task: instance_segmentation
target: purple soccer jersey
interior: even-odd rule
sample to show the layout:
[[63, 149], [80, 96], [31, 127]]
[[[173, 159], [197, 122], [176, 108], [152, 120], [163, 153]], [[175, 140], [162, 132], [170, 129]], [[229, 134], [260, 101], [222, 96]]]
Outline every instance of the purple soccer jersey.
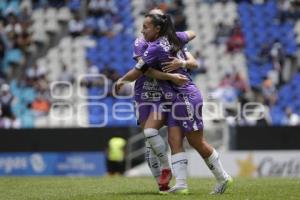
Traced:
[[[147, 49], [144, 53], [142, 59], [143, 57], [143, 60], [148, 66], [156, 69], [161, 70], [162, 66], [161, 64], [170, 60], [169, 56], [170, 57], [173, 56], [170, 51], [171, 47], [166, 37], [162, 37], [149, 44], [148, 48]], [[173, 101], [177, 93], [193, 93], [199, 91], [198, 89], [192, 81], [190, 75], [186, 69], [180, 68], [176, 70], [172, 73], [180, 73], [188, 77], [189, 81], [185, 84], [181, 86], [178, 86], [174, 84], [169, 81], [159, 80], [157, 80], [164, 94], [165, 99]], [[185, 55], [183, 51], [179, 51], [176, 56], [178, 58], [182, 59], [186, 59]], [[182, 39], [177, 33], [177, 35], [180, 40], [180, 41], [185, 42], [184, 38]]]
[[[203, 103], [202, 96], [199, 90], [193, 82], [189, 74], [186, 69], [180, 68], [173, 72], [176, 73], [180, 73], [188, 77], [189, 81], [185, 84], [181, 86], [177, 86], [169, 81], [158, 80], [159, 85], [163, 91], [163, 95], [166, 101], [172, 102], [168, 116], [168, 126], [180, 126], [183, 132], [186, 133], [203, 129], [202, 112], [202, 105]], [[156, 69], [161, 70], [163, 62], [169, 61], [171, 56], [175, 56], [171, 54], [171, 46], [168, 41], [166, 37], [162, 37], [149, 44], [147, 49], [142, 56], [143, 60], [148, 66]], [[186, 59], [185, 55], [183, 51], [179, 51], [175, 57], [182, 59]], [[181, 41], [183, 40], [179, 37], [178, 37]]]
[[[135, 90], [135, 101], [140, 102], [150, 101], [151, 102], [159, 102], [162, 95], [161, 90], [156, 80], [151, 78], [144, 75], [143, 75], [138, 79], [136, 80], [135, 85], [134, 92]], [[135, 39], [134, 47], [133, 58], [136, 59], [139, 57], [141, 57], [148, 46], [148, 42], [142, 37]]]
[[[140, 123], [146, 120], [151, 112], [157, 111], [156, 112], [160, 111], [159, 104], [163, 101], [162, 96], [162, 91], [157, 82], [158, 81], [144, 75], [137, 79], [136, 81], [134, 90], [135, 92], [135, 97], [136, 105], [138, 116], [137, 115], [138, 120]], [[148, 47], [150, 43], [146, 41], [143, 37], [142, 37], [135, 39], [133, 57], [135, 59], [142, 56]], [[182, 32], [177, 32], [177, 35], [183, 43], [187, 43], [188, 41], [188, 37], [186, 33]], [[151, 102], [153, 104], [147, 104]]]
[[[138, 101], [160, 101], [162, 96], [161, 89], [158, 84], [156, 80], [143, 75], [136, 81], [135, 86], [135, 100]], [[143, 37], [142, 37], [135, 39], [133, 57], [135, 59], [137, 59], [138, 57], [142, 57], [148, 47], [151, 43], [146, 41]], [[188, 35], [184, 32], [176, 32], [177, 36], [182, 43], [185, 44], [189, 42]], [[181, 57], [185, 57], [182, 53]]]
[[[146, 121], [150, 113], [153, 112], [157, 111], [161, 100], [162, 93], [160, 88], [156, 80], [153, 79], [144, 75], [141, 76], [141, 77], [136, 80], [134, 88], [135, 94], [135, 106], [137, 115], [138, 123], [142, 123], [142, 122]], [[139, 57], [141, 57], [148, 46], [148, 42], [142, 37], [135, 39], [134, 47], [133, 58], [136, 59]]]

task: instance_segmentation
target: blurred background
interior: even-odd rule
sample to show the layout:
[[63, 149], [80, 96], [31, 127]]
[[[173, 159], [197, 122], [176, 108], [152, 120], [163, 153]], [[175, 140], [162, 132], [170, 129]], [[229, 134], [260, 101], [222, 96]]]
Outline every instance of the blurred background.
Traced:
[[[194, 30], [198, 36], [188, 44], [188, 48], [198, 61], [200, 68], [191, 72], [193, 79], [203, 94], [205, 101], [204, 111], [206, 138], [221, 152], [225, 168], [234, 176], [300, 176], [300, 117], [300, 61], [299, 57], [300, 31], [300, 1], [292, 0], [118, 0], [1, 0], [0, 6], [0, 175], [105, 175], [109, 169], [106, 164], [111, 148], [116, 148], [120, 155], [118, 159], [125, 163], [126, 175], [150, 175], [144, 160], [144, 144], [142, 132], [137, 125], [131, 98], [132, 86], [125, 87], [122, 92], [125, 98], [115, 98], [112, 89], [114, 82], [134, 66], [135, 62], [132, 58], [134, 39], [140, 35], [144, 14], [151, 9], [157, 7], [172, 15], [177, 31]], [[197, 163], [198, 155], [185, 143], [190, 158], [189, 170], [190, 176], [211, 176], [204, 165]], [[125, 142], [114, 144], [110, 138], [123, 138]], [[162, 128], [161, 133], [166, 136], [166, 128]]]

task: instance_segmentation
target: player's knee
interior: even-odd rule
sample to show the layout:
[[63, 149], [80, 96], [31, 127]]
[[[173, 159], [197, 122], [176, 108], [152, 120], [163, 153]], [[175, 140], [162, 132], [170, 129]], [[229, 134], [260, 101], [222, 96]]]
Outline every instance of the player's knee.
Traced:
[[172, 152], [181, 152], [183, 149], [182, 140], [181, 138], [173, 137], [169, 137], [168, 140], [168, 142], [170, 146]]
[[144, 129], [144, 135], [146, 138], [150, 138], [155, 136], [158, 135], [158, 130], [156, 129], [151, 128], [148, 128]]

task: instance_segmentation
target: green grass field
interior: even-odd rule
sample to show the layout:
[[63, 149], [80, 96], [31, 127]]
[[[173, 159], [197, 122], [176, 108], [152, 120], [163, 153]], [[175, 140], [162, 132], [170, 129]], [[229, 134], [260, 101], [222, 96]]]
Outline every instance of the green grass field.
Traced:
[[186, 196], [178, 195], [158, 195], [156, 186], [151, 178], [137, 178], [115, 177], [76, 178], [66, 177], [6, 177], [0, 179], [0, 199], [3, 200], [87, 200], [100, 200], [104, 199], [111, 200], [131, 200], [135, 199], [150, 200], [154, 199], [157, 200], [163, 199], [168, 200], [174, 199], [183, 200], [187, 199], [208, 200], [212, 199], [229, 200], [254, 200], [258, 199], [265, 200], [300, 200], [300, 179], [284, 179], [276, 178], [254, 179], [235, 179], [234, 185], [223, 195], [208, 195], [214, 185], [214, 180], [210, 179], [189, 179], [189, 186], [191, 194]]

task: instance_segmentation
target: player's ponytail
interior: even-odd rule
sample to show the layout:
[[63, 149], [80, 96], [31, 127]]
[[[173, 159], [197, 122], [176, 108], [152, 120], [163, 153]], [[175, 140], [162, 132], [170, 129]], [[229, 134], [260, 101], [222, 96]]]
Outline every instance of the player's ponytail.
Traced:
[[172, 47], [172, 54], [175, 54], [181, 49], [182, 45], [176, 34], [175, 28], [170, 16], [171, 15], [163, 15], [162, 17], [164, 20], [164, 28], [163, 26], [161, 34], [167, 37], [168, 40]]

